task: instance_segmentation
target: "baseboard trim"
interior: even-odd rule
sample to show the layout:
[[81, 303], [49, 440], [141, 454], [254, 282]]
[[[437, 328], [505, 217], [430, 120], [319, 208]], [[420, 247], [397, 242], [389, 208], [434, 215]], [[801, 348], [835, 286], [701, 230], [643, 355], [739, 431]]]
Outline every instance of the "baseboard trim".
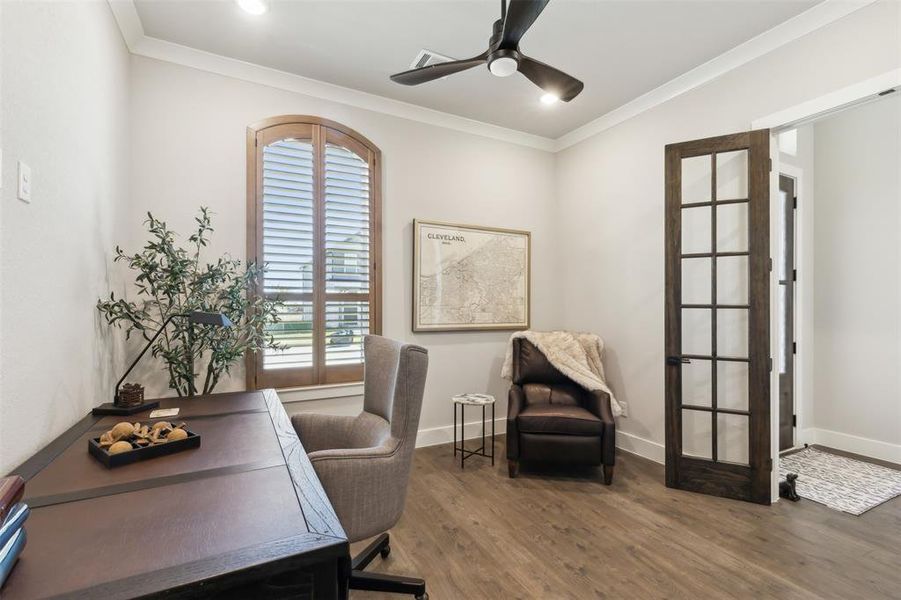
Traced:
[[665, 448], [664, 444], [658, 443], [624, 431], [618, 430], [616, 434], [616, 447], [621, 450], [640, 456], [660, 464], [665, 464]]
[[[450, 443], [454, 440], [454, 425], [448, 425], [430, 428], [420, 429], [417, 434], [416, 447], [418, 448]], [[465, 439], [469, 440], [481, 437], [481, 418], [477, 420], [465, 423]], [[495, 418], [495, 436], [505, 434], [506, 430], [506, 417]], [[489, 418], [486, 422], [486, 434], [490, 437], [491, 427], [491, 422]]]
[[[665, 449], [664, 445], [627, 432], [617, 431], [616, 438], [616, 447], [620, 450], [634, 454], [660, 464], [665, 464]], [[422, 429], [420, 429], [417, 435], [416, 447], [419, 448], [451, 443], [453, 439], [453, 425]], [[466, 422], [466, 439], [469, 440], [481, 437], [481, 420]], [[495, 435], [502, 435], [506, 433], [506, 417], [495, 418]], [[486, 424], [490, 433], [490, 420]]]
[[895, 444], [834, 431], [817, 428], [811, 428], [804, 431], [804, 442], [810, 444], [816, 444], [839, 450], [894, 463], [901, 464], [901, 444]]

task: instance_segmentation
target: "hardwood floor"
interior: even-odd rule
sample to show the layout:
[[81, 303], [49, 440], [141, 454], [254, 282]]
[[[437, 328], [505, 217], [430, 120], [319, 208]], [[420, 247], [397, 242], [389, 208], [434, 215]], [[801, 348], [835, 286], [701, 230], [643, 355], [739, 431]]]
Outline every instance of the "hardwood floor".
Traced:
[[[425, 577], [431, 600], [526, 598], [847, 598], [864, 599], [901, 598], [901, 496], [856, 518], [808, 501], [784, 502], [768, 507], [666, 489], [663, 466], [620, 451], [613, 486], [602, 486], [600, 469], [540, 471], [526, 467], [515, 481], [507, 478], [503, 437], [498, 438], [495, 468], [486, 459], [467, 459], [465, 472], [454, 461], [450, 444], [416, 450], [405, 514], [391, 534], [392, 555], [386, 560], [376, 559], [368, 570]], [[352, 592], [352, 600], [396, 599], [400, 597], [367, 592]], [[366, 544], [354, 544], [355, 552]]]

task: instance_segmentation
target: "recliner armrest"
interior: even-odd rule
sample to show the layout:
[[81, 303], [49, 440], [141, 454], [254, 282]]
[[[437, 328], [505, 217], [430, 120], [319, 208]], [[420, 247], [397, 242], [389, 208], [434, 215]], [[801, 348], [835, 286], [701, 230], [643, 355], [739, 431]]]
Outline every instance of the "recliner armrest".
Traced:
[[585, 390], [584, 395], [584, 408], [593, 414], [597, 416], [606, 423], [615, 423], [609, 394], [601, 390], [593, 391]]
[[508, 421], [515, 420], [518, 415], [525, 406], [525, 394], [523, 388], [517, 384], [512, 384], [508, 393], [508, 402], [507, 419]]
[[517, 384], [512, 384], [508, 393], [508, 401], [506, 439], [507, 457], [510, 460], [517, 460], [519, 456], [519, 435], [517, 423], [517, 417], [525, 405], [525, 394], [521, 386]]
[[610, 395], [603, 391], [590, 391], [586, 390], [584, 396], [585, 404], [584, 408], [599, 417], [604, 423], [602, 446], [602, 461], [604, 465], [613, 465], [615, 460], [615, 422], [612, 410]]

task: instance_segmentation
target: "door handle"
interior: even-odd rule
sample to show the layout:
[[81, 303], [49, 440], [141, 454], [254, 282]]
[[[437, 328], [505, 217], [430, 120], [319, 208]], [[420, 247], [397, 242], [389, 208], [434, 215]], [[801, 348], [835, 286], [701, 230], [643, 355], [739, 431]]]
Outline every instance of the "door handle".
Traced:
[[684, 357], [674, 356], [668, 356], [665, 363], [669, 366], [678, 366], [681, 364], [690, 364], [690, 359]]

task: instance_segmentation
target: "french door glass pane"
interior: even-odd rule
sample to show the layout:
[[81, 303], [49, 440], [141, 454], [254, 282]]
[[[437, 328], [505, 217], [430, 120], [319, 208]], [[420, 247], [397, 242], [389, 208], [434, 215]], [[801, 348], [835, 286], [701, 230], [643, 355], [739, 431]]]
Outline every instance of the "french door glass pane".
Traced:
[[699, 156], [682, 159], [681, 188], [682, 203], [711, 202], [711, 159], [710, 155]]
[[748, 410], [748, 398], [749, 368], [748, 363], [731, 361], [717, 361], [717, 407], [726, 409], [739, 410]]
[[709, 206], [682, 209], [681, 216], [682, 235], [681, 240], [681, 250], [683, 254], [700, 253], [711, 253], [711, 216], [712, 212]]
[[748, 309], [722, 309], [717, 311], [717, 356], [739, 357], [744, 358], [748, 356]]
[[690, 457], [712, 459], [712, 413], [686, 409], [681, 410], [682, 418], [682, 455]]
[[716, 414], [717, 422], [717, 459], [721, 461], [747, 465], [749, 452], [749, 418], [745, 415], [737, 415], [722, 413]]
[[683, 405], [703, 406], [707, 407], [711, 406], [712, 390], [712, 365], [711, 361], [696, 359], [692, 359], [690, 363], [683, 363], [681, 367], [682, 387], [682, 401]]
[[716, 176], [717, 200], [748, 198], [748, 181], [749, 167], [747, 149], [732, 152], [720, 153], [716, 154]]
[[717, 304], [735, 304], [744, 305], [748, 303], [748, 291], [749, 281], [748, 256], [717, 257]]
[[711, 309], [682, 309], [682, 354], [699, 355], [711, 355]]
[[748, 250], [748, 238], [749, 234], [748, 219], [748, 203], [719, 205], [716, 209], [717, 219], [717, 252], [743, 252]]
[[712, 283], [710, 258], [690, 258], [681, 260], [682, 270], [682, 292], [682, 304], [710, 304]]

